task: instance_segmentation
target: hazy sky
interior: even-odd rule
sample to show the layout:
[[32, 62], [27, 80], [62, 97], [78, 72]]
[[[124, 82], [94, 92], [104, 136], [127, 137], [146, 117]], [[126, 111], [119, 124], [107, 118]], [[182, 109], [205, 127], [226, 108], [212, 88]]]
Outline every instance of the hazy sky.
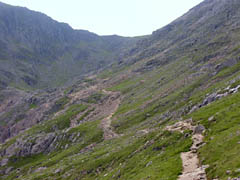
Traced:
[[84, 29], [102, 35], [107, 35], [116, 34], [124, 36], [133, 36], [150, 34], [153, 31], [160, 28], [169, 23], [189, 10], [189, 9], [203, 1], [204, 0], [0, 0], [1, 1], [8, 4], [23, 6], [33, 10], [39, 11], [44, 13], [56, 20], [70, 24], [75, 29]]

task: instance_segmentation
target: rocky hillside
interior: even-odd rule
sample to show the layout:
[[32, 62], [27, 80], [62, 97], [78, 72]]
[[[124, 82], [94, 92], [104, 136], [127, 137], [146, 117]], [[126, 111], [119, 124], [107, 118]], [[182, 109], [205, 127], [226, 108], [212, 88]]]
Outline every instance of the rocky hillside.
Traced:
[[118, 61], [118, 58], [124, 50], [135, 43], [136, 38], [127, 38], [116, 36], [101, 37], [93, 33], [81, 30], [73, 30], [68, 24], [60, 23], [41, 13], [32, 11], [25, 8], [11, 6], [1, 3], [0, 4], [0, 60], [1, 64], [0, 69], [0, 86], [5, 87], [8, 85], [21, 88], [37, 88], [56, 87], [62, 85], [74, 77], [86, 74], [103, 68], [107, 65]]
[[0, 95], [1, 100], [0, 111], [1, 132], [0, 161], [0, 179], [109, 179], [154, 180], [158, 179], [171, 180], [177, 179], [182, 180], [205, 179], [214, 180], [236, 180], [240, 179], [240, 85], [240, 2], [236, 0], [206, 0], [170, 24], [139, 41], [128, 50], [121, 54], [121, 60], [94, 76], [88, 76], [69, 86], [46, 91], [40, 90], [32, 92], [27, 92], [8, 87]]

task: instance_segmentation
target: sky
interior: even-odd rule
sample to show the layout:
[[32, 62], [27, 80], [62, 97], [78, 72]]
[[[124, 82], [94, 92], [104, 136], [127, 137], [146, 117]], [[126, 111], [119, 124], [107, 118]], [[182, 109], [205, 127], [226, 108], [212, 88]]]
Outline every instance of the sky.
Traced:
[[154, 31], [168, 24], [185, 13], [193, 7], [204, 0], [0, 0], [0, 1], [8, 4], [26, 7], [32, 10], [39, 11], [49, 16], [58, 21], [67, 23], [75, 29], [82, 29], [91, 31], [100, 35], [111, 35], [115, 34], [123, 36], [137, 36], [150, 34]]

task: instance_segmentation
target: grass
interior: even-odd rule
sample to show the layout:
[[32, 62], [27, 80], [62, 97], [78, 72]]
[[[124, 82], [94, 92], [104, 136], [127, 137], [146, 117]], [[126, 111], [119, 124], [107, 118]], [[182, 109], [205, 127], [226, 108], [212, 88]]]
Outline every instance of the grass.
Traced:
[[[64, 175], [69, 174], [67, 179], [74, 179], [78, 178], [83, 179], [121, 179], [119, 180], [131, 179], [135, 180], [142, 179], [170, 179], [168, 180], [176, 179], [182, 170], [180, 155], [180, 152], [189, 150], [192, 142], [190, 138], [185, 138], [183, 134], [166, 132], [158, 133], [160, 132], [155, 132], [137, 139], [132, 139], [132, 142], [128, 142], [128, 138], [124, 137], [118, 140], [109, 142], [105, 142], [101, 145], [96, 147], [94, 150], [83, 154], [76, 155], [71, 157], [74, 153], [74, 147], [64, 151], [50, 158], [41, 164], [42, 167], [48, 167], [49, 169], [44, 172], [44, 175], [38, 173], [34, 173], [29, 175], [25, 175], [24, 178], [35, 179], [63, 179]], [[62, 169], [60, 173], [56, 174], [53, 172], [57, 167]], [[87, 127], [80, 126], [78, 130], [83, 128], [86, 130]], [[89, 130], [88, 132], [93, 132]]]
[[87, 105], [77, 104], [79, 105], [74, 105], [70, 106], [68, 110], [67, 110], [65, 114], [61, 115], [53, 120], [49, 121], [49, 125], [45, 128], [45, 131], [49, 132], [53, 131], [53, 126], [59, 130], [61, 130], [70, 127], [70, 123], [71, 119], [72, 118], [81, 112], [85, 111], [88, 107]]
[[221, 71], [217, 74], [218, 75], [214, 77], [216, 78], [221, 78], [232, 75], [233, 74], [239, 71], [240, 67], [240, 63], [235, 64], [237, 65], [227, 68], [226, 68]]
[[62, 130], [67, 128], [70, 127], [71, 119], [75, 117], [78, 114], [85, 111], [89, 107], [86, 105], [80, 104], [77, 104], [70, 106], [64, 114], [60, 115], [57, 117], [51, 120], [46, 121], [45, 123], [41, 124], [35, 126], [29, 130], [31, 133], [44, 132], [48, 133], [53, 132], [57, 130]]
[[38, 107], [36, 104], [30, 104], [29, 108], [30, 106], [30, 109], [34, 109]]
[[99, 103], [99, 102], [102, 98], [104, 95], [101, 93], [95, 93], [91, 95], [85, 99], [84, 98], [84, 102], [89, 103], [95, 104]]
[[66, 96], [63, 97], [58, 100], [57, 100], [55, 104], [57, 105], [55, 106], [59, 106], [61, 110], [62, 108], [63, 110], [64, 105], [66, 105], [69, 101], [70, 99]]
[[95, 110], [95, 108], [93, 108], [88, 110], [77, 120], [78, 122], [79, 123], [87, 117], [91, 112]]
[[93, 143], [100, 143], [103, 139], [103, 134], [102, 130], [98, 127], [99, 123], [99, 121], [96, 121], [92, 122], [87, 122], [77, 127], [70, 130], [66, 136], [68, 136], [75, 133], [79, 133], [81, 135], [78, 137], [80, 142], [73, 144], [67, 149], [60, 149], [49, 154], [42, 154], [44, 153], [29, 156], [25, 157], [11, 157], [8, 166], [14, 167], [15, 171], [6, 179], [15, 179], [17, 175], [17, 173], [16, 169], [19, 168], [21, 169], [21, 173], [25, 176], [31, 175], [35, 173], [28, 174], [29, 169], [36, 169], [39, 167], [45, 167], [49, 168], [54, 167], [59, 164], [62, 160], [67, 158], [78, 153], [79, 153], [80, 150]]
[[121, 82], [115, 86], [108, 89], [110, 91], [119, 91], [123, 94], [125, 94], [131, 91], [134, 85], [135, 87], [136, 85], [136, 81], [134, 80], [128, 79], [126, 80], [125, 80]]
[[[240, 172], [236, 172], [240, 167], [240, 159], [238, 155], [240, 147], [240, 102], [240, 93], [236, 93], [238, 94], [231, 95], [223, 99], [213, 103], [209, 105], [190, 115], [193, 118], [194, 122], [203, 124], [207, 129], [205, 136], [206, 145], [201, 148], [200, 153], [200, 157], [203, 163], [211, 166], [207, 170], [207, 174], [209, 179], [213, 179], [217, 177], [220, 179], [226, 179], [231, 176], [232, 178], [240, 176]], [[215, 117], [213, 121], [207, 120], [211, 117]], [[227, 173], [228, 170], [231, 173]]]

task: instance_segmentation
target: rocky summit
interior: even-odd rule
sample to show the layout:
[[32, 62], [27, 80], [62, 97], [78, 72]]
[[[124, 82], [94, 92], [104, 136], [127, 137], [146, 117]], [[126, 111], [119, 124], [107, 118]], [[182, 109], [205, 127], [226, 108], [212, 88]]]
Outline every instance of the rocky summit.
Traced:
[[67, 179], [74, 180], [85, 179], [135, 180], [240, 180], [240, 26], [240, 0], [205, 0], [168, 25], [146, 36], [130, 38], [117, 36], [100, 36], [84, 30], [74, 30], [69, 25], [58, 22], [43, 14], [23, 8], [0, 3], [0, 179], [7, 180]]

